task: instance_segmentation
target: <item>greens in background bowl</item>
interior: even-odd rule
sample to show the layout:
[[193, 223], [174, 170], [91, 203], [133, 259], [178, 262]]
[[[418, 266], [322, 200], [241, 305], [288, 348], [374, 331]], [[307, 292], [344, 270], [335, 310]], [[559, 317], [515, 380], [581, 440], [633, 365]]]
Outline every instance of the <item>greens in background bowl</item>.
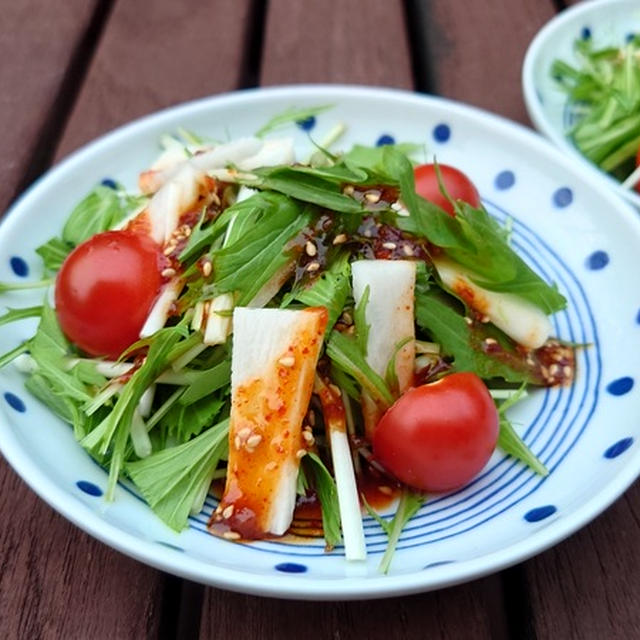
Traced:
[[[573, 75], [572, 71], [583, 71], [591, 66], [594, 78], [603, 78], [613, 67], [603, 69], [602, 59], [608, 54], [602, 52], [608, 48], [624, 49], [634, 47], [636, 51], [640, 29], [640, 5], [633, 0], [599, 0], [578, 5], [560, 14], [540, 31], [529, 46], [523, 66], [522, 81], [525, 100], [529, 115], [536, 128], [560, 148], [605, 180], [613, 190], [640, 209], [640, 194], [622, 185], [622, 181], [634, 170], [633, 162], [625, 159], [629, 157], [628, 150], [640, 135], [640, 111], [636, 111], [639, 97], [635, 95], [635, 86], [640, 83], [639, 60], [620, 75], [623, 84], [614, 90], [599, 87]], [[585, 93], [600, 93], [596, 101], [611, 100], [611, 107], [596, 107], [592, 112], [584, 102]], [[614, 102], [624, 104], [623, 113], [613, 111]], [[606, 120], [614, 121], [619, 118], [617, 131], [606, 124]], [[597, 70], [593, 69], [594, 62], [601, 67]]]

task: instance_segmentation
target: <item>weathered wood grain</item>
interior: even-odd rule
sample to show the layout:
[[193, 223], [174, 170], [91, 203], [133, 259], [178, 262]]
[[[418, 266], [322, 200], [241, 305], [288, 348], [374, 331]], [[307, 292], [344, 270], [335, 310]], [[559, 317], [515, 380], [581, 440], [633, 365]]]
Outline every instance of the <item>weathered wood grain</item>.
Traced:
[[501, 598], [499, 581], [495, 577], [477, 581], [468, 585], [424, 594], [376, 601], [330, 602], [305, 602], [260, 598], [208, 589], [205, 598], [200, 639], [210, 638], [280, 640], [302, 637], [307, 640], [363, 638], [369, 640], [409, 640], [427, 638], [435, 640], [456, 640], [460, 638], [491, 638], [495, 640], [507, 637], [502, 621], [501, 600], [496, 611], [495, 600]]
[[[61, 4], [56, 10], [53, 24], [46, 0], [23, 0], [19, 2], [1, 2], [0, 39], [0, 139], [0, 212], [4, 211], [22, 180], [40, 134], [52, 109], [65, 76], [65, 72], [73, 56], [74, 48], [82, 37], [91, 19], [93, 4], [84, 0], [70, 0]], [[51, 36], [55, 27], [55, 37]]]
[[0, 464], [0, 512], [4, 514], [0, 535], [0, 630], [3, 638], [130, 638], [157, 637], [163, 583], [161, 574], [119, 554], [88, 536], [58, 515], [32, 493], [2, 460]]
[[638, 637], [640, 626], [640, 554], [637, 549], [640, 536], [640, 485], [637, 483], [607, 511], [590, 525], [566, 541], [524, 564], [533, 614], [533, 628], [538, 638], [562, 638], [579, 640], [595, 638], [625, 639]]
[[[167, 581], [162, 573], [135, 562], [87, 536], [50, 510], [4, 464], [0, 464], [0, 506], [6, 517], [0, 531], [2, 570], [0, 577], [0, 636], [10, 638], [141, 638], [170, 637], [179, 622], [178, 601], [163, 602], [163, 595], [175, 580]], [[168, 3], [157, 0], [144, 3], [118, 2], [112, 12], [58, 150], [59, 157], [92, 138], [132, 118], [175, 103], [235, 88], [241, 68], [246, 14], [250, 2], [227, 0], [215, 3], [186, 2]], [[10, 138], [11, 146], [0, 149], [3, 165], [13, 160], [10, 152], [25, 143], [25, 153], [2, 176], [7, 183], [0, 183], [2, 197], [8, 197], [18, 181], [31, 146], [51, 144], [49, 138], [37, 140], [41, 118], [48, 111], [67, 68], [70, 53], [97, 3], [76, 0], [61, 4], [44, 2], [2, 3], [11, 16], [14, 35], [5, 33], [4, 15], [0, 34], [0, 53], [5, 61], [0, 67], [7, 86], [17, 85], [15, 100], [4, 91], [1, 104], [2, 126], [15, 127], [20, 134]], [[11, 44], [26, 39], [19, 64], [12, 64]], [[33, 53], [41, 45], [39, 55]]]
[[60, 158], [79, 146], [115, 127], [143, 115], [181, 102], [236, 89], [239, 83], [250, 4], [248, 0], [219, 0], [215, 2], [150, 0], [143, 3], [120, 1], [116, 5], [100, 44], [56, 155]]
[[520, 79], [521, 67], [527, 47], [537, 31], [557, 12], [553, 0], [533, 0], [514, 2], [510, 0], [493, 0], [466, 2], [451, 2], [447, 0], [431, 0], [427, 3], [414, 2], [417, 23], [423, 38], [423, 51], [427, 58], [423, 66], [428, 77], [418, 80], [419, 86], [425, 83], [430, 92], [477, 106], [523, 123], [529, 122], [523, 100]]
[[260, 79], [262, 85], [298, 83], [347, 83], [408, 88], [413, 86], [403, 6], [401, 0], [369, 0], [365, 3], [360, 0], [314, 0], [307, 2], [292, 2], [288, 0], [270, 0], [268, 13]]

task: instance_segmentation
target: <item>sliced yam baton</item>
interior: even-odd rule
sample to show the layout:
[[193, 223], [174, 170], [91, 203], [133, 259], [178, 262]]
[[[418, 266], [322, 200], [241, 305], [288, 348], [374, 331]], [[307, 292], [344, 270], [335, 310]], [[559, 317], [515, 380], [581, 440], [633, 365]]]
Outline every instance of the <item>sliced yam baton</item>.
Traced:
[[[397, 382], [397, 391], [400, 395], [412, 385], [414, 372], [415, 346], [414, 294], [416, 273], [415, 262], [402, 260], [363, 260], [352, 263], [352, 282], [356, 306], [360, 303], [368, 290], [368, 300], [365, 310], [365, 321], [368, 326], [366, 359], [371, 368], [384, 379], [390, 362], [394, 359], [393, 368]], [[371, 438], [376, 425], [384, 411], [368, 394], [363, 393], [362, 404], [366, 435]]]
[[231, 382], [232, 404], [230, 419], [228, 468], [224, 495], [210, 522], [210, 529], [229, 539], [254, 539], [284, 534], [291, 524], [296, 500], [296, 488], [300, 459], [306, 452], [305, 440], [302, 434], [302, 423], [307, 411], [314, 384], [315, 370], [328, 317], [325, 307], [311, 308], [301, 311], [236, 307], [233, 316], [233, 344]]
[[487, 290], [474, 283], [472, 274], [453, 261], [445, 258], [438, 258], [433, 261], [442, 283], [465, 302], [473, 311], [485, 317], [520, 345], [530, 349], [537, 349], [545, 343], [551, 334], [552, 328], [550, 320], [544, 312], [530, 302], [512, 294]]
[[347, 430], [346, 413], [340, 389], [316, 376], [315, 390], [320, 398], [326, 430], [328, 431], [333, 467], [336, 483], [346, 559], [352, 561], [365, 560], [367, 555], [358, 490]]

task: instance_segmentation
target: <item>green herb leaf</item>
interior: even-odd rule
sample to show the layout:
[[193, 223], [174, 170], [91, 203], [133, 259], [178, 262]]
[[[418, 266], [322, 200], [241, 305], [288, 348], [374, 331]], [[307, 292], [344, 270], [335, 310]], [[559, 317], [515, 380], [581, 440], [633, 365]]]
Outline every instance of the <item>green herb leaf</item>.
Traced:
[[314, 279], [308, 284], [299, 284], [284, 298], [281, 306], [285, 307], [289, 305], [291, 301], [296, 300], [308, 306], [324, 306], [328, 311], [329, 317], [325, 335], [329, 334], [342, 312], [351, 289], [349, 279], [350, 273], [349, 254], [345, 252], [339, 255], [320, 276]]
[[237, 241], [213, 253], [214, 285], [218, 293], [233, 291], [238, 294], [237, 305], [242, 306], [248, 304], [264, 285], [289, 263], [293, 260], [283, 248], [303, 229], [310, 224], [312, 216], [311, 210], [285, 197], [269, 193], [268, 200], [272, 203], [268, 211]]
[[356, 334], [356, 341], [363, 356], [366, 358], [368, 349], [368, 341], [370, 326], [366, 320], [366, 310], [370, 296], [370, 288], [368, 284], [364, 290], [361, 298], [354, 310], [354, 322]]
[[385, 382], [367, 363], [356, 341], [335, 330], [331, 334], [325, 350], [335, 366], [351, 376], [375, 399], [383, 406], [389, 407], [393, 404], [394, 399]]
[[341, 540], [341, 524], [337, 489], [335, 481], [330, 473], [322, 461], [315, 453], [309, 452], [303, 459], [303, 463], [309, 463], [306, 468], [309, 469], [313, 476], [313, 485], [316, 491], [321, 504], [324, 537], [327, 545], [330, 549], [339, 544]]
[[22, 319], [41, 316], [42, 310], [42, 306], [33, 306], [35, 307], [21, 308], [19, 309], [9, 308], [7, 312], [0, 317], [0, 326], [6, 324]]
[[187, 524], [189, 514], [195, 501], [210, 484], [219, 461], [226, 454], [229, 422], [225, 420], [186, 443], [157, 452], [140, 461], [126, 463], [125, 470], [153, 510], [167, 525], [176, 531], [181, 531]]
[[[512, 341], [497, 329], [489, 325], [471, 326], [465, 321], [465, 316], [453, 307], [451, 298], [434, 289], [422, 292], [416, 291], [415, 311], [417, 324], [429, 333], [434, 341], [440, 344], [444, 355], [452, 358], [455, 371], [470, 371], [485, 379], [492, 378], [501, 378], [510, 382], [519, 382], [540, 383], [534, 372], [516, 351]], [[501, 360], [483, 351], [483, 341], [488, 337], [497, 340], [506, 356]]]

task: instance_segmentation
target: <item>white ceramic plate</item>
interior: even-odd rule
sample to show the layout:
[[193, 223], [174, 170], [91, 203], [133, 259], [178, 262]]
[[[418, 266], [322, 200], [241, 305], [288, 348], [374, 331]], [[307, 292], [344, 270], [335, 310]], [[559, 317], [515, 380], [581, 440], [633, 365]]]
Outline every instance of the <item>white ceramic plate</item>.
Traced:
[[550, 72], [553, 61], [558, 58], [576, 66], [577, 62], [573, 47], [578, 38], [591, 37], [596, 47], [621, 46], [629, 36], [640, 32], [640, 3], [636, 0], [594, 0], [576, 5], [562, 12], [541, 29], [531, 43], [526, 54], [522, 71], [522, 82], [525, 101], [529, 115], [536, 128], [546, 136], [563, 151], [578, 161], [627, 201], [640, 208], [640, 194], [632, 190], [622, 188], [619, 182], [601, 170], [578, 151], [566, 134], [571, 125], [571, 116], [566, 95], [552, 78]]
[[[420, 142], [441, 161], [459, 166], [474, 180], [488, 209], [500, 219], [513, 218], [513, 246], [547, 280], [554, 281], [569, 300], [569, 307], [552, 320], [558, 337], [591, 346], [579, 352], [577, 381], [571, 389], [537, 390], [512, 413], [513, 422], [552, 472], [545, 481], [505, 456], [496, 453], [484, 471], [466, 489], [430, 500], [404, 530], [389, 576], [376, 571], [386, 542], [380, 527], [368, 517], [365, 523], [369, 556], [366, 565], [348, 565], [340, 548], [326, 555], [321, 540], [303, 546], [278, 541], [236, 544], [209, 536], [204, 530], [213, 502], [179, 536], [164, 526], [138, 497], [120, 485], [115, 503], [106, 503], [101, 496], [107, 476], [74, 441], [70, 429], [24, 391], [22, 378], [10, 366], [0, 372], [0, 445], [7, 460], [41, 497], [81, 528], [115, 548], [153, 566], [203, 583], [256, 594], [315, 599], [373, 598], [434, 589], [492, 572], [528, 557], [556, 543], [592, 519], [624, 491], [640, 472], [638, 375], [640, 368], [640, 323], [637, 275], [640, 271], [640, 223], [635, 212], [536, 135], [507, 121], [456, 103], [389, 90], [324, 86], [262, 90], [228, 95], [183, 105], [137, 121], [104, 137], [62, 162], [26, 193], [0, 225], [0, 281], [39, 278], [41, 267], [32, 250], [59, 230], [72, 205], [97, 182], [108, 177], [133, 186], [137, 173], [155, 157], [159, 135], [182, 126], [220, 138], [254, 133], [269, 117], [291, 106], [335, 104], [306, 127], [319, 139], [339, 120], [350, 124], [343, 146], [393, 140]], [[27, 321], [2, 327], [0, 353], [31, 335], [34, 324]], [[0, 304], [15, 307], [38, 302], [38, 294], [3, 294]], [[305, 130], [290, 126], [301, 151], [310, 148]]]

